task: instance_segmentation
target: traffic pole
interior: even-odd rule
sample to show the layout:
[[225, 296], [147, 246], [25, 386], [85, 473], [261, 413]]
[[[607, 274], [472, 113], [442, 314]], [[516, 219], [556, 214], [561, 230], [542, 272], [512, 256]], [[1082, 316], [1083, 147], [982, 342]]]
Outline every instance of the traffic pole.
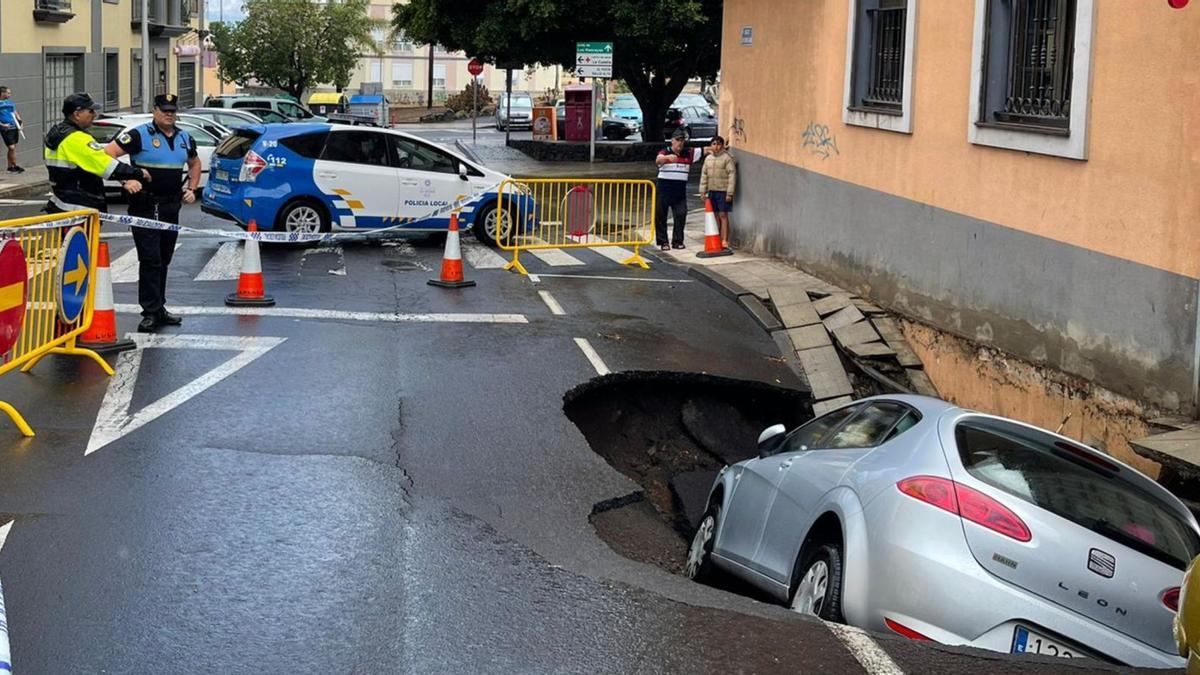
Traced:
[[472, 135], [473, 144], [477, 142], [477, 120], [479, 108], [478, 103], [478, 87], [479, 89], [478, 77], [473, 75], [473, 100]]

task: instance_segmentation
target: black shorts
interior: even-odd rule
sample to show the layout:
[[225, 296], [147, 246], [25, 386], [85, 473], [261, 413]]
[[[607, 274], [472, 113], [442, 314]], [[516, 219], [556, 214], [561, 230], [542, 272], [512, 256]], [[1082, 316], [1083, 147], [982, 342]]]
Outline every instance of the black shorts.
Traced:
[[19, 132], [15, 127], [10, 129], [0, 129], [0, 137], [6, 146], [14, 146], [18, 144], [19, 140]]

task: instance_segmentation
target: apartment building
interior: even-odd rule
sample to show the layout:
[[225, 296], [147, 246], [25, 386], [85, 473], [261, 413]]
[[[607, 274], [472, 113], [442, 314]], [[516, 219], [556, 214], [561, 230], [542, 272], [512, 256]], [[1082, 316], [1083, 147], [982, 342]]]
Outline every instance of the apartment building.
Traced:
[[39, 164], [41, 155], [40, 138], [48, 125], [61, 117], [61, 100], [71, 92], [87, 91], [109, 111], [141, 107], [143, 49], [141, 35], [143, 19], [150, 29], [155, 93], [169, 91], [178, 93], [183, 105], [191, 105], [196, 97], [198, 65], [197, 56], [177, 57], [174, 49], [181, 44], [196, 44], [200, 0], [150, 0], [148, 16], [142, 17], [142, 0], [3, 0], [0, 4], [0, 84], [11, 87], [15, 103], [25, 122], [28, 141], [19, 146], [21, 163]]

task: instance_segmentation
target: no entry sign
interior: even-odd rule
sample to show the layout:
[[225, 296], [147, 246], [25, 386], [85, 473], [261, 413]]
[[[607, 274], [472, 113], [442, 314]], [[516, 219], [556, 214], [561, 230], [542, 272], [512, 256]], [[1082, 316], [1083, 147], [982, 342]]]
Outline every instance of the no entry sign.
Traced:
[[14, 346], [20, 333], [26, 308], [26, 286], [28, 275], [25, 255], [19, 242], [10, 238], [0, 246], [0, 353], [7, 353]]

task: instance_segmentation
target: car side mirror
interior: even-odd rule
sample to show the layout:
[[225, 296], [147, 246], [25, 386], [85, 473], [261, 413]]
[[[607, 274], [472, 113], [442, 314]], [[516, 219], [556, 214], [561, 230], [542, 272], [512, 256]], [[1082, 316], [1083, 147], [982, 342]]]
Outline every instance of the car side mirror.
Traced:
[[769, 456], [775, 453], [783, 442], [786, 432], [786, 427], [782, 424], [776, 424], [764, 430], [760, 435], [758, 439], [759, 458], [763, 458]]
[[460, 179], [464, 180], [464, 181], [468, 180], [468, 171], [467, 167], [464, 162], [459, 162], [458, 167], [458, 172]]

